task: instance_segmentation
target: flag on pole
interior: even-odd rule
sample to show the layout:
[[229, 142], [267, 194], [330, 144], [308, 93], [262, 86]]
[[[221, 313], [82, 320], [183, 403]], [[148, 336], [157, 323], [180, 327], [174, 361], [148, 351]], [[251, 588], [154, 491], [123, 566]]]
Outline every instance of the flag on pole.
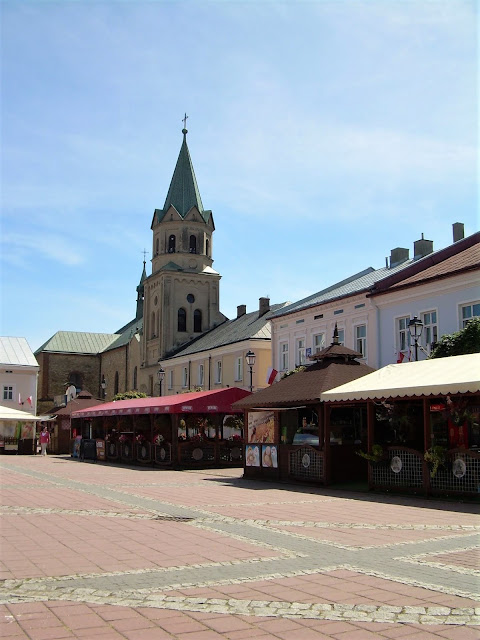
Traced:
[[22, 402], [21, 395], [19, 392], [18, 397], [18, 404], [21, 405], [22, 405]]
[[267, 372], [267, 384], [271, 385], [275, 380], [278, 373], [279, 372], [275, 369], [271, 367], [270, 367]]
[[30, 405], [31, 407], [33, 402], [33, 397], [31, 396], [30, 395], [27, 399], [27, 400]]
[[405, 357], [405, 354], [401, 352], [398, 352], [397, 363], [402, 363]]

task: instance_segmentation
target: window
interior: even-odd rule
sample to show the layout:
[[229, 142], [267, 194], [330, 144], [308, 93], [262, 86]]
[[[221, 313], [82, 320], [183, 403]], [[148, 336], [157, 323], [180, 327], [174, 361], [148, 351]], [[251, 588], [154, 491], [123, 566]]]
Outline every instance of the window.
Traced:
[[81, 391], [83, 388], [83, 380], [81, 372], [77, 372], [73, 371], [75, 372], [70, 372], [68, 378], [70, 385], [74, 385], [77, 390], [77, 392]]
[[158, 255], [159, 253], [159, 240], [157, 237], [155, 245], [155, 255]]
[[187, 367], [183, 367], [182, 370], [182, 386], [183, 388], [187, 388], [188, 386], [188, 369]]
[[186, 312], [184, 308], [180, 308], [178, 311], [177, 324], [177, 328], [179, 332], [186, 332]]
[[175, 235], [170, 235], [168, 241], [168, 253], [175, 253], [176, 247], [176, 239]]
[[202, 331], [202, 314], [201, 310], [197, 309], [194, 312], [194, 332], [198, 333]]
[[136, 390], [137, 388], [137, 368], [135, 365], [133, 373], [133, 389]]
[[366, 358], [367, 352], [366, 350], [367, 346], [366, 329], [366, 325], [359, 325], [355, 327], [355, 350], [362, 354], [362, 358]]
[[325, 342], [325, 335], [324, 333], [320, 333], [313, 336], [313, 349], [314, 353], [317, 353], [324, 349], [326, 345]]
[[198, 369], [198, 386], [203, 386], [204, 384], [204, 366], [203, 364], [199, 364]]
[[222, 363], [220, 360], [216, 362], [215, 371], [215, 383], [219, 385], [222, 381]]
[[243, 377], [243, 359], [242, 357], [238, 357], [235, 361], [235, 370], [234, 377], [235, 381], [242, 381]]
[[437, 342], [438, 338], [437, 313], [436, 311], [430, 311], [422, 314], [422, 319], [424, 326], [422, 334], [422, 341], [425, 347], [428, 347]]
[[285, 342], [280, 345], [280, 370], [283, 371], [287, 371], [288, 369], [289, 364], [288, 349], [288, 344], [289, 343]]
[[404, 352], [408, 350], [410, 342], [408, 326], [409, 321], [411, 317], [402, 317], [396, 319], [396, 346], [397, 352]]
[[189, 253], [197, 254], [197, 243], [196, 236], [194, 235], [190, 235], [189, 242]]
[[114, 384], [114, 395], [118, 394], [119, 392], [119, 375], [118, 370], [116, 373], [115, 371]]
[[480, 302], [477, 302], [466, 305], [461, 306], [461, 330], [465, 327], [469, 320], [475, 317], [480, 317]]
[[151, 315], [151, 325], [150, 329], [151, 333], [151, 338], [155, 338], [156, 337], [155, 324], [155, 312], [152, 312]]
[[173, 369], [168, 371], [168, 389], [173, 389], [174, 383], [174, 373]]
[[13, 400], [13, 386], [8, 385], [4, 385], [3, 388], [3, 400]]
[[206, 255], [209, 256], [209, 241], [210, 240], [206, 239]]
[[305, 338], [300, 338], [296, 340], [296, 366], [300, 366], [305, 364]]
[[338, 344], [344, 346], [344, 337], [345, 333], [344, 329], [338, 329]]

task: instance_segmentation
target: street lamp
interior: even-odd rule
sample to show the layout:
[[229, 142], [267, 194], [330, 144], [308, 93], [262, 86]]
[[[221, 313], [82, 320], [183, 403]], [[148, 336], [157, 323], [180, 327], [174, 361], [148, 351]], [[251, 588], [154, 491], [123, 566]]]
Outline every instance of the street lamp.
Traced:
[[102, 398], [105, 398], [106, 396], [106, 389], [107, 383], [104, 375], [102, 375], [101, 384], [102, 394]]
[[255, 359], [256, 357], [255, 353], [249, 350], [246, 354], [245, 356], [248, 367], [249, 365], [250, 373], [250, 392], [253, 392], [253, 367], [255, 363]]
[[422, 333], [423, 329], [423, 323], [416, 315], [411, 319], [409, 320], [408, 327], [411, 339], [414, 341], [415, 353], [415, 361], [418, 361], [418, 341]]
[[157, 376], [159, 384], [159, 396], [162, 396], [162, 383], [164, 379], [165, 373], [165, 372], [161, 366], [160, 368], [157, 372]]

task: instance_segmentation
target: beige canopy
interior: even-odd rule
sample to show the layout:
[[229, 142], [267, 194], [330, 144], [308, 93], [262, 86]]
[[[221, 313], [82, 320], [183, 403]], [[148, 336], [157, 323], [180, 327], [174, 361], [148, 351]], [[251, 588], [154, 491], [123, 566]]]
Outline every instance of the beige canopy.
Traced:
[[320, 396], [321, 401], [330, 402], [391, 398], [445, 395], [463, 393], [480, 393], [480, 353], [389, 365], [353, 381], [324, 392]]
[[48, 416], [37, 416], [25, 411], [18, 410], [14, 408], [0, 405], [0, 421], [10, 420], [19, 421], [42, 421], [50, 419]]

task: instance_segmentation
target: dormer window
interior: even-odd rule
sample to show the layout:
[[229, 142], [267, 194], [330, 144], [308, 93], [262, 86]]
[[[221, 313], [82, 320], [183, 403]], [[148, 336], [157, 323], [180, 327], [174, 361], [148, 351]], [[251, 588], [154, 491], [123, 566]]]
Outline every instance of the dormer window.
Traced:
[[189, 253], [196, 254], [197, 252], [197, 240], [195, 235], [190, 235], [189, 242]]
[[169, 236], [168, 243], [168, 253], [175, 253], [176, 249], [176, 238], [173, 234]]

